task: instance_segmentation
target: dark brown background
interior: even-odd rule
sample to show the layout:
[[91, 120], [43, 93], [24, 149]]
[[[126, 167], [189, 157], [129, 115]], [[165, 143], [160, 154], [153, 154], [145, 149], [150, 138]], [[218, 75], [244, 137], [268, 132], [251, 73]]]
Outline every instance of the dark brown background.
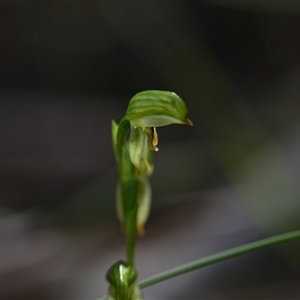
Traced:
[[[254, 1], [241, 2], [107, 1], [56, 2], [52, 1], [1, 1], [0, 6], [0, 227], [0, 299], [98, 299], [106, 293], [105, 272], [112, 263], [124, 257], [124, 240], [114, 213], [114, 195], [117, 178], [111, 143], [110, 119], [120, 120], [131, 97], [140, 90], [155, 89], [171, 90], [179, 94], [187, 104], [195, 127], [173, 126], [158, 129], [160, 150], [155, 156], [155, 172], [151, 179], [153, 191], [153, 211], [146, 228], [146, 235], [138, 242], [137, 263], [141, 279], [197, 258], [265, 237], [300, 228], [300, 158], [300, 109], [299, 105], [300, 85], [300, 7], [296, 2]], [[299, 243], [292, 242], [283, 246], [272, 248], [205, 268], [145, 289], [145, 299], [300, 299]]]

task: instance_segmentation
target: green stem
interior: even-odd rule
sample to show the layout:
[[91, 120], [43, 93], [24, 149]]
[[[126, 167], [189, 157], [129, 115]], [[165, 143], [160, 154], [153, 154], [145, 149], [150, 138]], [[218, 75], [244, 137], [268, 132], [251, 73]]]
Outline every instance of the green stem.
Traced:
[[127, 144], [126, 146], [126, 139], [128, 134], [130, 130], [130, 122], [124, 117], [121, 121], [118, 127], [116, 137], [113, 133], [114, 145], [114, 149], [116, 157], [118, 167], [119, 175], [119, 180], [121, 188], [122, 202], [122, 209], [124, 220], [124, 224], [126, 233], [127, 253], [127, 261], [134, 267], [135, 250], [137, 230], [136, 227], [137, 221], [138, 199], [138, 193], [139, 183], [136, 178], [136, 172], [135, 168], [130, 160]]
[[154, 276], [139, 282], [139, 286], [141, 289], [171, 278], [215, 263], [231, 258], [254, 251], [274, 245], [295, 239], [300, 238], [300, 230], [294, 231], [268, 238], [241, 246], [202, 258], [186, 264], [180, 266]]
[[127, 250], [127, 259], [129, 263], [133, 266], [135, 265], [135, 250], [137, 234], [137, 221], [138, 199], [138, 181], [133, 178], [127, 182], [127, 188], [124, 188], [124, 204], [123, 202], [124, 207], [125, 225], [126, 230]]

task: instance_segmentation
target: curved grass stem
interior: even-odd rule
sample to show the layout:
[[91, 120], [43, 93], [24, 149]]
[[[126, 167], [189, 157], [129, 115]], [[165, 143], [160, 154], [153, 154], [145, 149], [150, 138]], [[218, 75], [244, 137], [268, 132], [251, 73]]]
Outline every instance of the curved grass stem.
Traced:
[[274, 245], [299, 238], [300, 238], [300, 230], [294, 231], [268, 238], [241, 246], [236, 247], [219, 253], [208, 256], [180, 266], [156, 275], [147, 279], [140, 281], [138, 284], [141, 289], [174, 277], [218, 262], [235, 257], [254, 251]]

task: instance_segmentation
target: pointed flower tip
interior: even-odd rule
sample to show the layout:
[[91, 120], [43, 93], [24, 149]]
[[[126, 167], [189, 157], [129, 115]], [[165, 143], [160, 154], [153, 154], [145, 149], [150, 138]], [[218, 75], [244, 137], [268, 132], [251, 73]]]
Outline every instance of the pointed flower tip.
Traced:
[[192, 121], [188, 118], [186, 118], [186, 124], [190, 126], [194, 126], [193, 125]]

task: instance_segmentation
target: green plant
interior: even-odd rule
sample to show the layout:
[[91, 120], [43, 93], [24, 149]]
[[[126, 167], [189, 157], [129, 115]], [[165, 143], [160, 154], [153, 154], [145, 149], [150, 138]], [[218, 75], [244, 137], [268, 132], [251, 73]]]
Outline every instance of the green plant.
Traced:
[[142, 299], [140, 289], [162, 281], [211, 264], [259, 249], [300, 237], [300, 230], [276, 236], [235, 248], [200, 259], [137, 283], [137, 272], [135, 268], [135, 249], [137, 234], [142, 235], [144, 231], [144, 225], [148, 219], [151, 203], [151, 189], [148, 179], [153, 171], [152, 151], [157, 151], [158, 138], [156, 127], [172, 124], [182, 124], [193, 125], [187, 116], [187, 108], [182, 99], [172, 92], [151, 90], [138, 93], [131, 99], [125, 115], [119, 124], [112, 120], [112, 134], [113, 146], [118, 169], [119, 180], [117, 190], [116, 208], [118, 217], [125, 231], [127, 246], [127, 261], [119, 261], [112, 265], [108, 271], [106, 277], [109, 284], [109, 296], [101, 299], [128, 300], [137, 300]]

